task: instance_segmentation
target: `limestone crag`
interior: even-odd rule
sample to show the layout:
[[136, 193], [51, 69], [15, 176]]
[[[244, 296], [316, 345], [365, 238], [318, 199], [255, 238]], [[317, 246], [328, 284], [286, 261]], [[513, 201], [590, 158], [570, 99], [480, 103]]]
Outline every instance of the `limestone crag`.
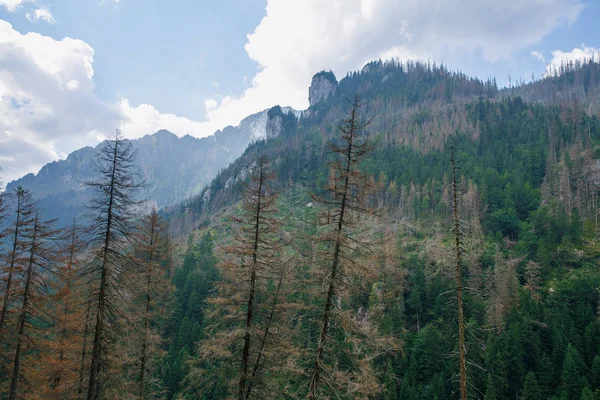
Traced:
[[333, 72], [329, 71], [323, 71], [314, 75], [312, 79], [311, 84], [309, 88], [309, 103], [311, 107], [319, 103], [326, 101], [335, 91], [337, 87], [338, 83]]

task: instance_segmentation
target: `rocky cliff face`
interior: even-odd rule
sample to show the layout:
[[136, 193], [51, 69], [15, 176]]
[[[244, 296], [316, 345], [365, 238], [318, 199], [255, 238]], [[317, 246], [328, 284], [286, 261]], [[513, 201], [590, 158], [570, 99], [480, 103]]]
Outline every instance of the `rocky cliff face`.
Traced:
[[267, 119], [266, 134], [266, 138], [271, 139], [277, 137], [282, 133], [283, 129], [283, 117], [280, 115], [276, 115], [271, 117]]
[[301, 117], [302, 113], [295, 110], [290, 107], [284, 107], [276, 106], [268, 110], [265, 130], [266, 132], [266, 139], [271, 139], [280, 136], [286, 129], [286, 123], [288, 130], [290, 127], [290, 119], [298, 120]]
[[281, 107], [275, 106], [269, 110], [267, 114], [266, 133], [266, 139], [271, 139], [280, 136], [283, 132], [283, 128], [284, 122], [283, 120], [284, 116]]
[[337, 87], [338, 83], [336, 78], [334, 74], [330, 71], [323, 71], [314, 75], [312, 79], [311, 84], [309, 88], [309, 103], [311, 107], [319, 103], [327, 100], [335, 91]]
[[[214, 135], [201, 139], [189, 136], [179, 137], [165, 129], [132, 141], [133, 148], [138, 152], [137, 163], [146, 184], [139, 194], [141, 198], [147, 199], [150, 206], [162, 208], [196, 195], [223, 169], [238, 158], [252, 142], [280, 136], [284, 129], [284, 119], [293, 115], [297, 117], [301, 113], [291, 108], [277, 106], [278, 112], [269, 120], [269, 109], [246, 117], [237, 127], [229, 126], [217, 131]], [[84, 206], [90, 200], [90, 190], [84, 183], [95, 178], [94, 158], [95, 150], [89, 146], [71, 153], [65, 160], [49, 163], [36, 174], [29, 174], [18, 180], [8, 183], [6, 192], [11, 192], [20, 186], [30, 190], [39, 201], [40, 207], [48, 218], [59, 218], [61, 224], [68, 225], [74, 217], [81, 215], [85, 211]]]
[[[132, 141], [132, 146], [138, 152], [137, 165], [146, 184], [139, 194], [140, 198], [148, 200], [148, 205], [160, 208], [197, 194], [214, 178], [218, 172], [239, 157], [253, 140], [254, 131], [228, 127], [212, 136], [200, 139], [189, 136], [179, 137], [165, 130]], [[68, 225], [73, 218], [82, 215], [85, 211], [85, 205], [90, 199], [90, 190], [84, 183], [97, 177], [94, 166], [95, 149], [87, 147], [70, 154], [66, 160], [57, 161], [46, 165], [36, 174], [29, 174], [7, 185], [7, 191], [11, 192], [20, 186], [30, 190], [39, 201], [39, 205], [47, 218], [58, 218], [61, 225]]]

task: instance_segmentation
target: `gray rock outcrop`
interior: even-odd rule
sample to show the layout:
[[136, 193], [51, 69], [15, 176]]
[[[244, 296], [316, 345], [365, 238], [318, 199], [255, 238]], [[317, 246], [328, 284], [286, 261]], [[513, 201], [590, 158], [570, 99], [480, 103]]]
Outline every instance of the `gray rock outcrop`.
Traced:
[[319, 103], [327, 100], [335, 91], [337, 87], [338, 83], [333, 72], [329, 71], [321, 71], [313, 76], [309, 90], [309, 103], [311, 107]]

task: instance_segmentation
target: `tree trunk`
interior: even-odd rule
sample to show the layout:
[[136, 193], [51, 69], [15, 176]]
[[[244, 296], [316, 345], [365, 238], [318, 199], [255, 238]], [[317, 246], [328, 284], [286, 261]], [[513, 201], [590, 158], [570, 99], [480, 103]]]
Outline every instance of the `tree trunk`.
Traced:
[[12, 280], [16, 258], [19, 233], [21, 213], [22, 209], [22, 202], [23, 192], [19, 190], [17, 193], [17, 215], [15, 225], [15, 229], [8, 275], [7, 278], [7, 284], [2, 308], [2, 312], [0, 315], [0, 333], [3, 331], [8, 305], [10, 301], [10, 295]]
[[341, 237], [344, 224], [344, 217], [346, 209], [346, 201], [348, 193], [349, 183], [349, 175], [352, 163], [353, 138], [356, 114], [356, 99], [351, 114], [351, 135], [346, 156], [346, 163], [344, 184], [344, 188], [340, 205], [340, 213], [338, 223], [336, 229], [336, 240], [326, 301], [323, 316], [322, 328], [319, 339], [309, 390], [308, 399], [316, 399], [316, 391], [319, 383], [321, 370], [322, 370], [321, 363], [324, 353], [324, 345], [328, 338], [328, 334], [334, 295], [336, 290], [336, 282], [339, 265], [341, 242]]
[[267, 321], [264, 333], [262, 337], [258, 354], [249, 382], [245, 397], [246, 400], [250, 398], [251, 391], [264, 353], [264, 348], [267, 341], [268, 336], [270, 327], [273, 320], [276, 307], [282, 284], [284, 274], [282, 273], [280, 277], [271, 309]]
[[246, 397], [246, 384], [248, 372], [249, 360], [249, 354], [251, 338], [251, 333], [253, 318], [254, 299], [255, 293], [256, 277], [257, 257], [259, 240], [260, 226], [261, 200], [264, 176], [263, 176], [262, 163], [260, 169], [259, 183], [257, 193], [257, 204], [254, 229], [255, 229], [252, 257], [252, 265], [250, 281], [250, 288], [247, 306], [246, 323], [244, 341], [244, 345], [242, 353], [242, 364], [239, 382], [238, 395], [238, 400], [244, 400]]
[[144, 320], [143, 324], [144, 328], [140, 362], [141, 366], [140, 373], [140, 398], [143, 400], [145, 397], [145, 386], [147, 362], [148, 331], [149, 323], [149, 317], [151, 297], [150, 294], [152, 269], [154, 244], [155, 218], [151, 218], [150, 245], [150, 252], [147, 267], [146, 288], [145, 311]]
[[112, 214], [114, 197], [115, 179], [117, 164], [117, 160], [118, 142], [116, 142], [114, 147], [112, 171], [110, 187], [106, 229], [105, 234], [104, 246], [102, 250], [102, 262], [100, 284], [96, 314], [96, 320], [90, 374], [88, 385], [88, 393], [87, 400], [99, 400], [101, 388], [97, 380], [100, 371], [101, 346], [101, 342], [103, 339], [103, 333], [105, 314], [106, 291], [108, 272], [108, 251], [111, 244]]
[[21, 312], [19, 318], [18, 327], [17, 346], [15, 352], [13, 370], [9, 395], [9, 400], [14, 400], [16, 396], [18, 384], [20, 368], [20, 359], [22, 346], [24, 342], [24, 336], [25, 324], [27, 317], [29, 307], [32, 272], [34, 262], [34, 258], [38, 226], [38, 217], [36, 216], [34, 226], [29, 260], [25, 278], [25, 285], [23, 295], [23, 303]]
[[79, 377], [78, 388], [77, 392], [78, 394], [77, 398], [79, 398], [83, 392], [83, 384], [85, 365], [87, 345], [87, 339], [89, 327], [89, 316], [91, 307], [91, 303], [92, 302], [88, 301], [86, 310], [85, 319], [85, 324], [84, 328], [82, 348], [81, 355], [80, 370]]
[[457, 190], [455, 160], [454, 147], [451, 148], [452, 156], [451, 160], [452, 164], [453, 207], [454, 230], [455, 250], [455, 269], [457, 284], [458, 323], [459, 327], [459, 352], [460, 374], [460, 386], [461, 400], [467, 400], [466, 374], [465, 338], [464, 335], [464, 317], [463, 308], [462, 287], [461, 264], [461, 249], [459, 225], [458, 195]]

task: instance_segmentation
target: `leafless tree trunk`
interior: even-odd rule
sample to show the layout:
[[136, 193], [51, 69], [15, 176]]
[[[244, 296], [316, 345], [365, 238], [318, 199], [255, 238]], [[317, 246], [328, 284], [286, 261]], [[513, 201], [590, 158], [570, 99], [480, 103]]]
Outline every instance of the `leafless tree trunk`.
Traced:
[[[317, 241], [331, 245], [331, 253], [323, 256], [328, 264], [324, 279], [327, 286], [316, 351], [312, 368], [308, 394], [308, 399], [316, 399], [322, 382], [322, 376], [325, 370], [324, 359], [326, 353], [331, 323], [339, 296], [340, 289], [347, 286], [348, 277], [352, 270], [366, 272], [357, 260], [367, 253], [371, 253], [372, 249], [368, 243], [363, 242], [350, 231], [359, 225], [360, 216], [373, 214], [367, 205], [372, 180], [358, 169], [358, 162], [374, 147], [370, 141], [359, 136], [367, 124], [360, 124], [358, 113], [360, 105], [359, 99], [355, 96], [349, 117], [340, 125], [341, 137], [341, 145], [330, 143], [330, 151], [342, 160], [331, 163], [333, 177], [327, 188], [330, 197], [324, 198], [313, 195], [314, 200], [332, 209], [326, 224], [332, 225], [332, 231], [317, 237]], [[326, 384], [331, 388], [331, 383]]]
[[3, 302], [2, 311], [0, 315], [0, 333], [2, 333], [7, 319], [8, 306], [11, 300], [13, 279], [19, 260], [20, 254], [24, 249], [24, 237], [28, 235], [31, 228], [32, 218], [34, 204], [30, 192], [20, 187], [16, 189], [16, 217], [11, 234], [13, 238], [11, 249], [9, 256], [6, 285]]
[[9, 394], [9, 400], [13, 400], [17, 397], [20, 377], [21, 357], [21, 353], [26, 340], [26, 335], [25, 331], [27, 322], [34, 313], [34, 308], [32, 302], [35, 298], [36, 290], [39, 294], [41, 288], [45, 288], [44, 275], [44, 270], [49, 270], [56, 259], [56, 254], [54, 250], [50, 248], [48, 241], [58, 237], [59, 232], [51, 230], [50, 225], [55, 221], [50, 221], [44, 222], [40, 221], [39, 213], [36, 212], [33, 222], [27, 265], [24, 274], [22, 305], [20, 310], [17, 328], [18, 329], [16, 347], [13, 362], [13, 370]]
[[117, 318], [121, 311], [118, 302], [122, 288], [122, 277], [133, 269], [133, 263], [126, 249], [131, 237], [132, 222], [134, 207], [140, 203], [133, 198], [136, 189], [141, 187], [134, 165], [136, 153], [132, 149], [130, 143], [124, 139], [118, 130], [103, 145], [97, 157], [96, 166], [100, 176], [97, 180], [87, 183], [95, 192], [90, 209], [93, 217], [91, 230], [92, 234], [92, 241], [98, 248], [94, 256], [85, 271], [91, 287], [96, 286], [91, 294], [94, 305], [95, 321], [88, 386], [87, 400], [99, 400], [103, 395], [104, 384], [100, 375], [108, 370], [107, 354], [110, 350], [110, 338]]
[[452, 176], [453, 200], [454, 243], [455, 242], [455, 275], [457, 283], [457, 305], [458, 311], [459, 345], [460, 380], [460, 386], [461, 400], [467, 400], [466, 369], [465, 340], [465, 335], [462, 286], [461, 259], [461, 245], [459, 221], [459, 213], [457, 183], [454, 146], [451, 150]]

